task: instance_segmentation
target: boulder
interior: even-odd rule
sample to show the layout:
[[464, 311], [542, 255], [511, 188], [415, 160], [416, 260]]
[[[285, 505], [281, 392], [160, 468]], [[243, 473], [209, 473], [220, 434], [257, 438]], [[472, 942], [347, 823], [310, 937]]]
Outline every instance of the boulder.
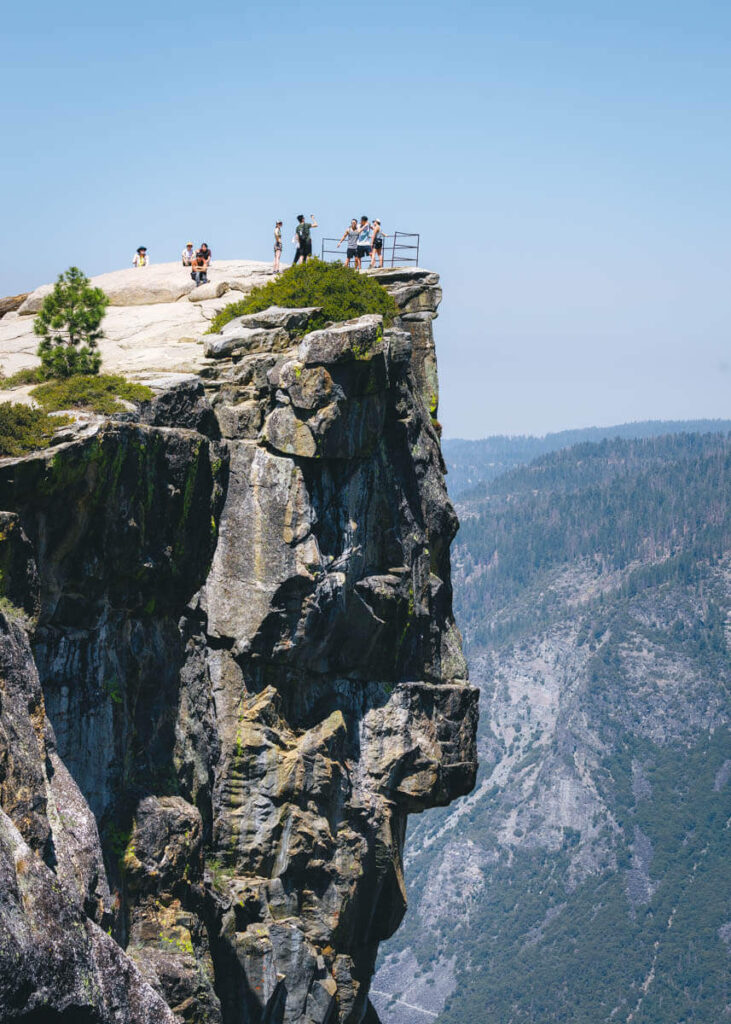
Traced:
[[195, 287], [186, 295], [189, 302], [200, 302], [212, 299], [218, 298], [229, 291], [229, 286], [227, 282], [223, 281], [215, 281], [209, 280], [208, 283]]
[[211, 335], [207, 337], [205, 345], [205, 355], [209, 358], [218, 359], [229, 356], [235, 352], [241, 352], [250, 353], [263, 350], [270, 351], [281, 351], [290, 346], [289, 336], [286, 331], [280, 328], [269, 330], [252, 327], [245, 327], [237, 326], [224, 333]]
[[22, 305], [29, 293], [22, 293], [17, 295], [0, 298], [0, 318], [8, 314], [9, 313], [17, 311]]
[[378, 344], [381, 336], [383, 319], [380, 315], [369, 314], [332, 327], [312, 332], [304, 337], [298, 348], [298, 358], [301, 363], [308, 365], [342, 363], [370, 357]]
[[306, 327], [317, 313], [321, 312], [321, 307], [306, 307], [295, 309], [291, 309], [275, 306], [271, 306], [264, 310], [244, 315], [233, 320], [223, 328], [225, 334], [227, 328], [232, 328], [234, 324], [243, 327], [276, 328], [283, 328], [290, 331], [300, 330]]

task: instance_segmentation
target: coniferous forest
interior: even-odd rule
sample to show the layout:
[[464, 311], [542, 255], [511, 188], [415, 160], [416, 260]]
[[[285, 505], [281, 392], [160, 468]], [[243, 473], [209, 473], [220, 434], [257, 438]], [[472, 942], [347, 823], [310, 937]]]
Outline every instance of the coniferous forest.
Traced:
[[[474, 682], [481, 687], [480, 774], [476, 791], [458, 804], [412, 822], [408, 838], [407, 885], [410, 908], [404, 925], [384, 951], [375, 984], [389, 993], [378, 1005], [383, 1020], [395, 1024], [431, 1019], [448, 1024], [590, 1024], [619, 1021], [635, 1024], [714, 1024], [731, 1019], [731, 839], [731, 656], [731, 435], [688, 433], [576, 443], [472, 486], [456, 500], [462, 525], [453, 550], [456, 610]], [[458, 442], [445, 443], [446, 461], [459, 459]], [[408, 1003], [438, 1013], [435, 1019], [404, 1009]]]

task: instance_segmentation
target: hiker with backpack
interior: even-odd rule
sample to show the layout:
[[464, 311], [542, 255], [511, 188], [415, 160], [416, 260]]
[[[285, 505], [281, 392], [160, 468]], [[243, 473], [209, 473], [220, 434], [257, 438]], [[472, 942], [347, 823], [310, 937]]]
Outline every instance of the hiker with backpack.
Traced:
[[306, 222], [303, 214], [299, 214], [297, 218], [298, 223], [295, 232], [295, 238], [292, 240], [297, 242], [297, 248], [292, 265], [296, 265], [301, 257], [303, 265], [307, 258], [312, 255], [311, 229], [315, 228], [319, 225], [311, 213], [311, 222]]

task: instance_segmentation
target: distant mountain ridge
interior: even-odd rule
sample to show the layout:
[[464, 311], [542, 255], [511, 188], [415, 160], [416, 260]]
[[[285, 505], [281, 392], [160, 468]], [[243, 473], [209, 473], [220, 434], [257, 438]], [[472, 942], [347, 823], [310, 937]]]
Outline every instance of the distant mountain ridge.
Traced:
[[581, 443], [596, 442], [611, 438], [638, 439], [678, 433], [728, 433], [731, 429], [731, 419], [700, 419], [694, 420], [643, 421], [607, 427], [591, 427], [566, 430], [541, 436], [521, 435], [492, 435], [480, 440], [444, 439], [442, 443], [443, 452], [448, 469], [448, 488], [453, 500], [459, 498], [468, 490], [492, 480], [507, 470], [519, 465], [526, 464], [543, 455]]

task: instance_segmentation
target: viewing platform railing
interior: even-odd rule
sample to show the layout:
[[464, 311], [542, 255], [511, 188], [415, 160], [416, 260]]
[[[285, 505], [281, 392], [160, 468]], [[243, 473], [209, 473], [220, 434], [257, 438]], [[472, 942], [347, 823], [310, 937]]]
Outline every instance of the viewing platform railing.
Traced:
[[[408, 265], [419, 266], [419, 258], [420, 235], [416, 233], [410, 233], [399, 231], [384, 237], [383, 254], [383, 265], [392, 267]], [[346, 260], [346, 241], [337, 248], [338, 238], [323, 238], [321, 248], [321, 259], [325, 261]], [[370, 257], [363, 257], [363, 263], [370, 267]]]

